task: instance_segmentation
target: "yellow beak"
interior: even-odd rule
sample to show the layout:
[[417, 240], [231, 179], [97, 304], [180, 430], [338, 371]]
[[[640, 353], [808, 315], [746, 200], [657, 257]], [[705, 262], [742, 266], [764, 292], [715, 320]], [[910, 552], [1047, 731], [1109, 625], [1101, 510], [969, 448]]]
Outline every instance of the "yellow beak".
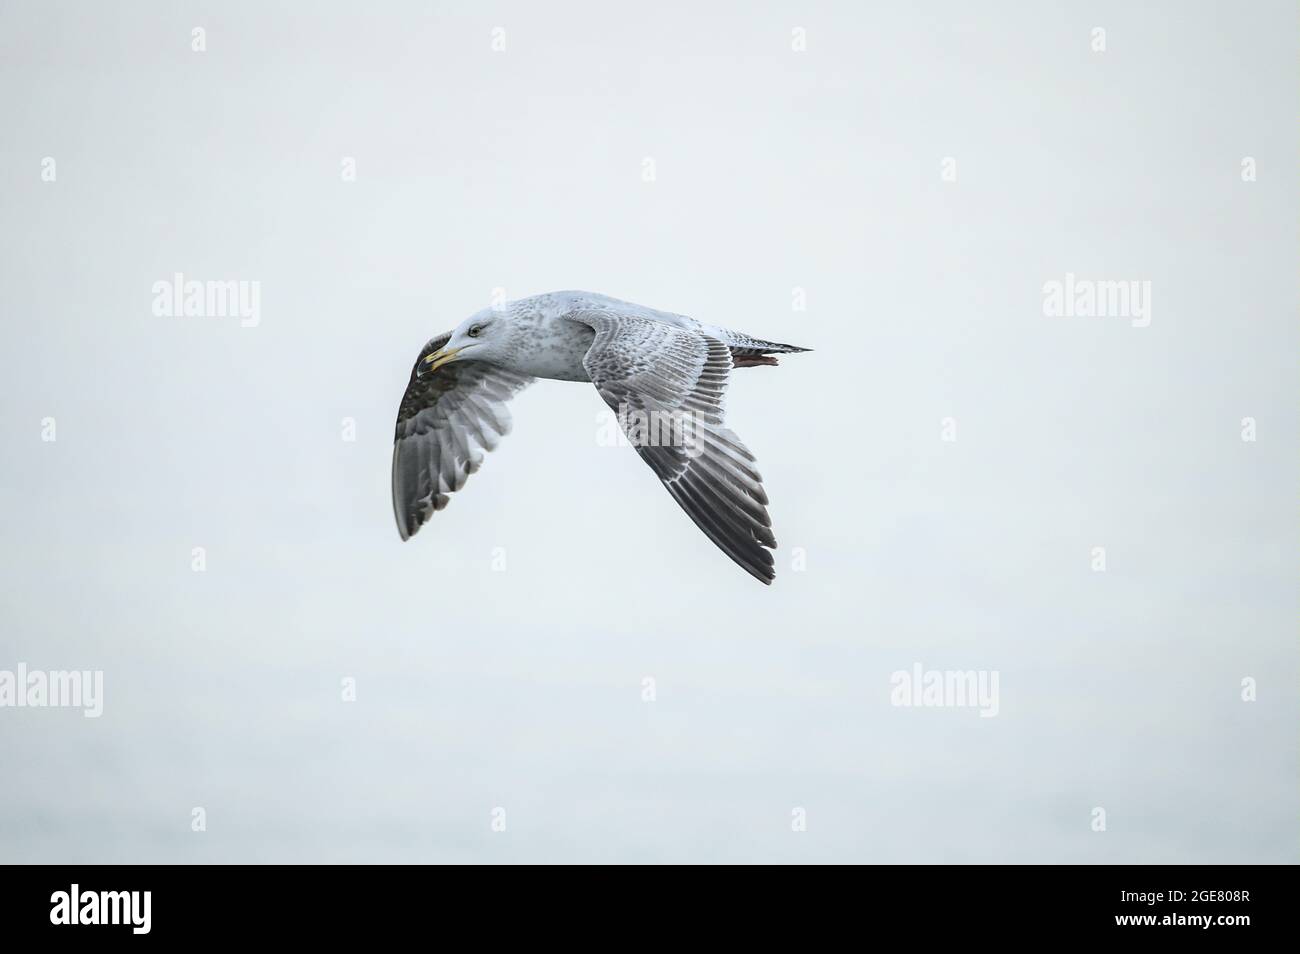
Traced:
[[429, 372], [433, 371], [453, 359], [456, 354], [463, 349], [459, 348], [448, 349], [444, 348], [427, 356], [423, 361], [428, 366], [425, 370]]

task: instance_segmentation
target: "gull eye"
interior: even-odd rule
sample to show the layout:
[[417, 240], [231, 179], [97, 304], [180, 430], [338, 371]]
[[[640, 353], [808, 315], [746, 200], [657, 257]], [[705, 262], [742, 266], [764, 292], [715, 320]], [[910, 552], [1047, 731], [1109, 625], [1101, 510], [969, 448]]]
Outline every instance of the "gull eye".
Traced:
[[472, 325], [467, 332], [468, 337], [477, 338], [481, 333], [482, 329], [482, 325]]

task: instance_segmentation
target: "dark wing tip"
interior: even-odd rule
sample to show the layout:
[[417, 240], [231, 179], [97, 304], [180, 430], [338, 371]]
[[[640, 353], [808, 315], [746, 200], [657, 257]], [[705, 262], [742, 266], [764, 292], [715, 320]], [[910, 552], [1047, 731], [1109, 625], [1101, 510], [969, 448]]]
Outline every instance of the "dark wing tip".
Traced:
[[765, 527], [752, 518], [741, 515], [726, 500], [726, 494], [740, 492], [736, 487], [727, 488], [712, 481], [700, 481], [692, 474], [663, 484], [678, 504], [710, 541], [735, 563], [752, 576], [768, 586], [775, 577], [773, 554], [762, 537], [771, 539], [770, 534], [764, 534]]

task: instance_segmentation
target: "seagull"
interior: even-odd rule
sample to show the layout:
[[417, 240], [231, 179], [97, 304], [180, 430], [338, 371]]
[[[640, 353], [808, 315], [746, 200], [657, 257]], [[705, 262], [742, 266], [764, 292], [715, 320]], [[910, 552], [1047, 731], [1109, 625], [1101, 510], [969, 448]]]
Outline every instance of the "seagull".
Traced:
[[756, 338], [747, 334], [590, 292], [560, 291], [481, 309], [452, 331], [432, 338], [420, 351], [398, 410], [392, 464], [392, 497], [398, 532], [405, 542], [464, 485], [512, 426], [507, 402], [538, 378], [591, 383], [614, 412], [629, 442], [702, 532], [738, 565], [766, 585], [775, 578], [772, 552], [776, 545], [754, 456], [724, 423], [724, 394], [732, 368], [778, 364], [776, 355], [811, 350]]

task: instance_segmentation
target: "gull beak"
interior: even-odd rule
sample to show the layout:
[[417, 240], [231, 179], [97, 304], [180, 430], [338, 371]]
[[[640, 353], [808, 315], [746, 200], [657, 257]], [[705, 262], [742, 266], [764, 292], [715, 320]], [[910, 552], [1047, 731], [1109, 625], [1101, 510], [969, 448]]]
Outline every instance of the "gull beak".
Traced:
[[421, 369], [421, 373], [431, 372], [452, 360], [462, 348], [444, 348], [427, 356], [422, 363], [426, 366]]

